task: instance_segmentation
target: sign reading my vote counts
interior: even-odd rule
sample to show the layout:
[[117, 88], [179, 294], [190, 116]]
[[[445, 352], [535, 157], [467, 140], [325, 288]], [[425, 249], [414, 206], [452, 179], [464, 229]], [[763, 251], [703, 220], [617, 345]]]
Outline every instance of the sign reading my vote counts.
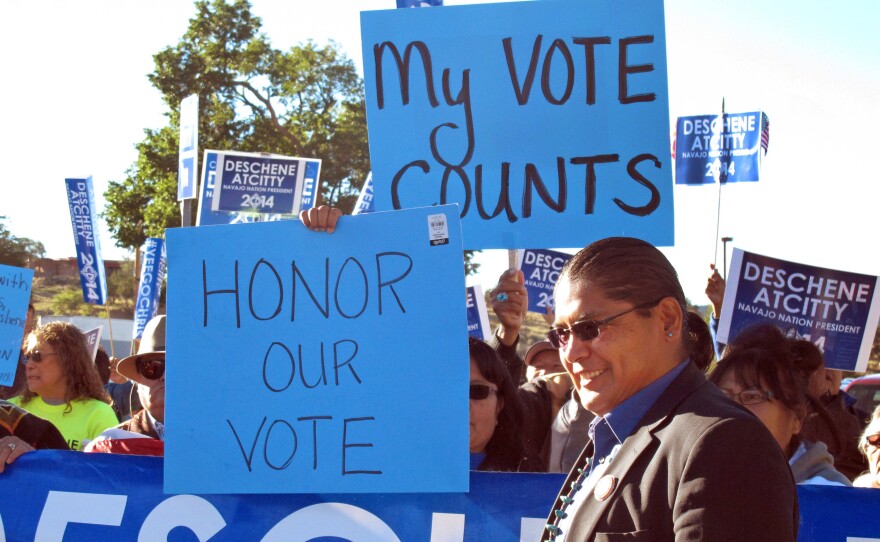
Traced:
[[361, 18], [368, 124], [377, 211], [456, 202], [460, 205], [466, 249], [545, 247], [549, 230], [556, 246], [578, 247], [600, 238], [623, 234], [642, 238], [658, 246], [674, 243], [672, 185], [663, 4], [661, 0], [600, 0], [588, 2], [524, 2], [446, 7], [441, 9], [364, 11]]
[[334, 234], [310, 232], [298, 221], [290, 221], [167, 230], [169, 260], [165, 490], [174, 493], [458, 492], [468, 490], [468, 357], [460, 224], [455, 205], [341, 218]]
[[753, 325], [761, 323], [772, 323], [789, 333], [811, 341], [823, 351], [826, 366], [835, 369], [865, 371], [880, 317], [880, 292], [877, 287], [877, 277], [796, 263], [734, 249], [719, 327], [718, 340], [723, 343], [734, 341], [739, 333]]

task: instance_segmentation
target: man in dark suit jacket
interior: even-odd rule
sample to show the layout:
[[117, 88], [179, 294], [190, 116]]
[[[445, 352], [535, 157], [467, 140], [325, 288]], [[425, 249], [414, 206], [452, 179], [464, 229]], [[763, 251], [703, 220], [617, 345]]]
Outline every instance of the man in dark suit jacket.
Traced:
[[657, 249], [642, 241], [625, 238], [611, 238], [596, 242], [579, 252], [563, 269], [556, 287], [556, 320], [548, 338], [557, 347], [585, 408], [596, 414], [590, 430], [591, 438], [556, 501], [542, 539], [568, 542], [625, 540], [796, 541], [798, 517], [796, 488], [785, 457], [769, 432], [759, 420], [719, 392], [688, 359], [689, 348], [684, 295], [672, 265]]

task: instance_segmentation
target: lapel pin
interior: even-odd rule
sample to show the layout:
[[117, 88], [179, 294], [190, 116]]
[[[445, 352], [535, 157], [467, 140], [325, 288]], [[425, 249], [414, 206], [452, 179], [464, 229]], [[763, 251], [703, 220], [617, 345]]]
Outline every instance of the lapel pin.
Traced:
[[617, 479], [610, 475], [604, 475], [597, 483], [594, 490], [594, 496], [597, 500], [602, 501], [608, 498], [613, 492], [617, 484]]

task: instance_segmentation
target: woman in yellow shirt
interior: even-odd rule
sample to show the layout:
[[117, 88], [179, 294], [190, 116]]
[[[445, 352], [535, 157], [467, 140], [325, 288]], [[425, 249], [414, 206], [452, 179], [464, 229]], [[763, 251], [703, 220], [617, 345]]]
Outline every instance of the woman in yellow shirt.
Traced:
[[30, 412], [53, 423], [65, 438], [71, 450], [82, 450], [85, 445], [109, 427], [115, 426], [118, 422], [93, 361], [89, 353], [84, 336], [78, 328], [66, 322], [51, 322], [34, 330], [28, 335], [25, 349], [27, 388], [22, 394], [9, 401]]

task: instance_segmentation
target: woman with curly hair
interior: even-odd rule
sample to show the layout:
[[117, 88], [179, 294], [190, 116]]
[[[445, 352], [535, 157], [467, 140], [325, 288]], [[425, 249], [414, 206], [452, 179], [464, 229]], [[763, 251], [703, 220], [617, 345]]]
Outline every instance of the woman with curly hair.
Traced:
[[85, 444], [108, 428], [117, 424], [117, 420], [94, 363], [89, 353], [84, 336], [80, 330], [73, 325], [65, 322], [51, 322], [34, 330], [28, 335], [25, 349], [27, 388], [21, 395], [9, 400], [29, 412], [52, 422], [65, 438], [71, 450], [82, 450]]

